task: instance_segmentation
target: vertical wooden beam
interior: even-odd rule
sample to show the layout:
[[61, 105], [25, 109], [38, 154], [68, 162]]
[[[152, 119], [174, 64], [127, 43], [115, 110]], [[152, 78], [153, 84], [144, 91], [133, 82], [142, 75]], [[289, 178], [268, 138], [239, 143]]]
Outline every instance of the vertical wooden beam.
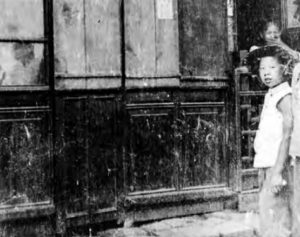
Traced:
[[241, 152], [241, 139], [240, 108], [240, 94], [239, 96], [240, 88], [240, 83], [241, 73], [237, 68], [234, 72], [234, 78], [235, 88], [234, 92], [235, 98], [235, 125], [235, 139], [236, 137], [235, 143], [231, 143], [232, 145], [235, 144], [233, 151], [235, 151], [236, 152], [234, 161], [230, 163], [230, 169], [231, 173], [230, 178], [230, 186], [232, 186], [235, 191], [241, 192], [242, 188], [242, 173]]
[[[178, 21], [178, 17], [177, 10], [178, 12], [177, 0], [172, 0], [173, 12], [173, 19], [159, 19], [156, 13], [155, 15], [156, 17], [156, 72], [158, 77], [160, 77], [179, 74], [179, 56]], [[154, 8], [155, 12], [158, 10]]]
[[132, 77], [150, 77], [155, 75], [156, 69], [156, 64], [155, 60], [156, 56], [155, 37], [155, 18], [154, 0], [140, 1], [142, 0], [127, 0], [125, 6], [125, 38], [126, 60], [126, 75]]
[[85, 43], [84, 39], [85, 35], [84, 26], [84, 17], [83, 0], [61, 0], [59, 1], [55, 0], [54, 3], [53, 13], [54, 23], [54, 33], [55, 67], [56, 73], [77, 74], [85, 74]]
[[113, 75], [120, 74], [121, 68], [120, 51], [121, 53], [120, 44], [120, 23], [119, 10], [120, 0], [89, 0], [85, 1], [86, 19], [86, 27], [87, 71], [88, 73], [106, 75]]

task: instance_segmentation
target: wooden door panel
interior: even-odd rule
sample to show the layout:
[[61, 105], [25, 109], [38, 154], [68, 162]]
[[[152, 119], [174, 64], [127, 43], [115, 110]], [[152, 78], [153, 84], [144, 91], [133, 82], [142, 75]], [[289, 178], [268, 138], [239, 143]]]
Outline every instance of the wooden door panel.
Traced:
[[226, 184], [228, 173], [226, 166], [226, 136], [225, 113], [224, 108], [213, 107], [201, 108], [201, 104], [199, 102], [198, 106], [193, 105], [194, 108], [189, 108], [189, 104], [185, 102], [185, 105], [181, 107], [179, 121], [179, 130], [181, 133], [182, 168], [183, 171], [182, 176], [182, 182], [183, 188], [197, 186], [201, 186], [222, 184]]
[[174, 139], [173, 112], [172, 107], [163, 109], [155, 108], [148, 108], [146, 107], [135, 110], [133, 105], [128, 111], [129, 115], [128, 122], [129, 127], [128, 136], [128, 140], [126, 144], [126, 151], [128, 167], [128, 184], [129, 192], [148, 191], [162, 189], [171, 189], [175, 187], [174, 174], [174, 170], [177, 165], [174, 159]]
[[67, 203], [67, 211], [70, 213], [82, 212], [88, 209], [88, 198], [89, 194], [88, 191], [89, 187], [88, 178], [88, 164], [86, 155], [87, 149], [87, 134], [86, 111], [86, 97], [81, 98], [70, 98], [64, 99], [63, 130], [63, 151], [65, 184], [64, 188], [68, 198]]
[[90, 185], [89, 187], [90, 203], [92, 210], [115, 207], [117, 194], [117, 181], [116, 179], [118, 171], [119, 173], [117, 162], [117, 150], [116, 131], [117, 121], [116, 114], [117, 110], [116, 106], [116, 102], [113, 98], [107, 99], [99, 97], [94, 97], [89, 100], [89, 111], [88, 144], [89, 174], [89, 181]]

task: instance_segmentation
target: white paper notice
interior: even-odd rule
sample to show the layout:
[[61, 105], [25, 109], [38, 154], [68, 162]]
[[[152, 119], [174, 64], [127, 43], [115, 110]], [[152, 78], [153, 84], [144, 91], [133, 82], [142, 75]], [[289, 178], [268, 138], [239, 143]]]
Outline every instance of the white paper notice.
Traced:
[[173, 6], [172, 1], [174, 0], [157, 0], [156, 4], [157, 6], [157, 15], [158, 19], [173, 19]]

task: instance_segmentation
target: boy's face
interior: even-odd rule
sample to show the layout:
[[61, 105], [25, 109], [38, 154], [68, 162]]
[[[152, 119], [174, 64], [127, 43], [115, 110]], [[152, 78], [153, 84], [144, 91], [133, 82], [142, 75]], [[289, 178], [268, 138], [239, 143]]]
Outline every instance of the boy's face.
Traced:
[[263, 83], [270, 88], [272, 88], [282, 83], [284, 80], [283, 73], [284, 75], [284, 66], [277, 61], [279, 60], [275, 57], [268, 56], [261, 59], [260, 64], [259, 71], [259, 75]]

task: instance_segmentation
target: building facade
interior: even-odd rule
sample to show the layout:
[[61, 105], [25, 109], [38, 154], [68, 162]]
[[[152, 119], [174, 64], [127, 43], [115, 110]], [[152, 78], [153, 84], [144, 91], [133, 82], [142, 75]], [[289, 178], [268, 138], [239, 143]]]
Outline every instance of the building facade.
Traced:
[[[128, 223], [223, 210], [228, 208], [245, 210], [255, 202], [257, 191], [257, 172], [251, 169], [251, 133], [251, 128], [245, 129], [250, 120], [245, 120], [264, 92], [248, 86], [250, 79], [241, 85], [242, 78], [253, 78], [249, 75], [240, 75], [236, 70], [236, 53], [252, 44], [256, 21], [244, 27], [247, 21], [253, 14], [262, 15], [271, 7], [273, 15], [287, 24], [296, 24], [283, 17], [289, 1], [254, 1], [194, 0], [29, 0], [1, 0], [0, 47], [0, 94], [0, 147], [0, 185], [1, 233], [5, 236], [38, 236], [71, 235], [89, 229], [95, 232], [99, 223], [111, 222]], [[290, 32], [294, 43], [297, 36], [296, 26]], [[250, 97], [252, 89], [258, 91], [255, 98]], [[263, 8], [258, 7], [257, 2], [262, 2]]]

